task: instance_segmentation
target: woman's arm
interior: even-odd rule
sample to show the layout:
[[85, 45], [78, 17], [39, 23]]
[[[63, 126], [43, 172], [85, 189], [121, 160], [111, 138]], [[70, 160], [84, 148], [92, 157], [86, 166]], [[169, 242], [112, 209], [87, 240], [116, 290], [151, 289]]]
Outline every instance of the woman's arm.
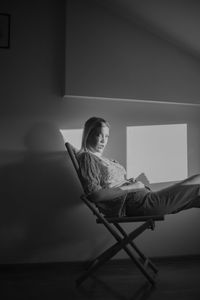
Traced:
[[99, 159], [98, 159], [93, 155], [89, 153], [85, 152], [83, 152], [79, 157], [79, 162], [81, 173], [82, 181], [83, 179], [84, 189], [88, 195], [88, 199], [95, 203], [103, 201], [107, 201], [112, 200], [118, 197], [125, 195], [129, 192], [134, 191], [138, 189], [144, 188], [144, 185], [140, 182], [135, 182], [134, 179], [129, 181], [129, 183], [130, 184], [117, 187], [107, 188], [105, 189], [101, 187], [101, 174], [99, 166]]
[[103, 201], [107, 201], [112, 200], [116, 198], [127, 194], [128, 192], [140, 190], [146, 187], [144, 185], [142, 182], [134, 182], [134, 183], [127, 185], [126, 185], [119, 187], [115, 187], [103, 189], [101, 189], [92, 193], [88, 195], [88, 198], [92, 201], [96, 203]]

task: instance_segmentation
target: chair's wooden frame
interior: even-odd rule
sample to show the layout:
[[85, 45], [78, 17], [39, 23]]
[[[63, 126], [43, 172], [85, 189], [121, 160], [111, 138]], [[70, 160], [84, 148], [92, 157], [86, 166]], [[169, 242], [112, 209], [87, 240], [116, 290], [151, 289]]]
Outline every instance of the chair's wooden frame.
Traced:
[[[97, 269], [123, 249], [128, 255], [136, 265], [151, 284], [155, 284], [155, 275], [157, 274], [158, 270], [154, 264], [136, 245], [136, 244], [132, 241], [147, 229], [154, 230], [155, 226], [155, 221], [164, 221], [164, 215], [148, 216], [126, 217], [115, 217], [109, 218], [100, 213], [95, 204], [90, 201], [84, 193], [81, 198], [88, 207], [96, 217], [96, 223], [104, 225], [114, 238], [116, 242], [93, 260], [89, 265], [85, 271], [76, 281], [77, 285], [79, 285], [87, 278], [94, 273]], [[70, 157], [79, 179], [82, 185], [81, 176], [77, 159], [76, 155], [76, 151], [70, 143], [66, 143], [65, 145], [68, 151]], [[134, 223], [136, 222], [140, 222], [139, 226], [133, 230], [129, 233], [126, 233], [125, 229], [119, 224], [124, 223]]]

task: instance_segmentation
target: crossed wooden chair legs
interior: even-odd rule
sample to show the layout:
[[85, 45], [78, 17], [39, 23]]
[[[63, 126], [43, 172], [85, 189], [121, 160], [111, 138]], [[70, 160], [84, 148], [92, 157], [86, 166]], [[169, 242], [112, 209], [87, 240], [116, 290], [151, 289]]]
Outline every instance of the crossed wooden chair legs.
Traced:
[[[110, 218], [106, 218], [100, 214], [93, 204], [90, 203], [85, 196], [81, 196], [82, 199], [93, 212], [97, 217], [97, 223], [105, 224], [104, 225], [112, 235], [115, 238], [116, 242], [93, 260], [83, 274], [78, 278], [76, 282], [78, 286], [86, 279], [90, 276], [100, 267], [109, 260], [121, 250], [123, 249], [140, 270], [147, 279], [152, 285], [155, 283], [155, 276], [158, 271], [156, 267], [150, 259], [143, 254], [139, 248], [135, 245], [134, 240], [136, 238], [147, 229], [154, 230], [155, 226], [155, 221], [160, 221], [164, 220], [164, 216], [133, 217], [124, 217]], [[139, 226], [128, 234], [125, 231], [119, 223], [126, 223], [129, 222], [143, 222]]]

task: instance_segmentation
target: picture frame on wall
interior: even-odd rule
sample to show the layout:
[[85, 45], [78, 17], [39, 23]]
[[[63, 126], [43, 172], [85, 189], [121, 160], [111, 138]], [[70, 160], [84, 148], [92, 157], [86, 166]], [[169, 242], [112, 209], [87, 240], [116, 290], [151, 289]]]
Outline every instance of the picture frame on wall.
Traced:
[[10, 16], [9, 14], [1, 13], [0, 14], [0, 48], [10, 48]]

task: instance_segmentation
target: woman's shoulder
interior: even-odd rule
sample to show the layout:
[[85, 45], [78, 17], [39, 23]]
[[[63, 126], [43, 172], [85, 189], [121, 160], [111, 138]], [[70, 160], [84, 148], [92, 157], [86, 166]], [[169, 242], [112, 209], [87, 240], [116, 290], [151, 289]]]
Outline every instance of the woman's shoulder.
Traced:
[[80, 152], [77, 158], [78, 160], [79, 165], [82, 171], [85, 170], [87, 170], [87, 172], [91, 172], [92, 170], [92, 174], [98, 174], [100, 169], [101, 169], [101, 163], [97, 156], [89, 152], [85, 151], [81, 152]]

